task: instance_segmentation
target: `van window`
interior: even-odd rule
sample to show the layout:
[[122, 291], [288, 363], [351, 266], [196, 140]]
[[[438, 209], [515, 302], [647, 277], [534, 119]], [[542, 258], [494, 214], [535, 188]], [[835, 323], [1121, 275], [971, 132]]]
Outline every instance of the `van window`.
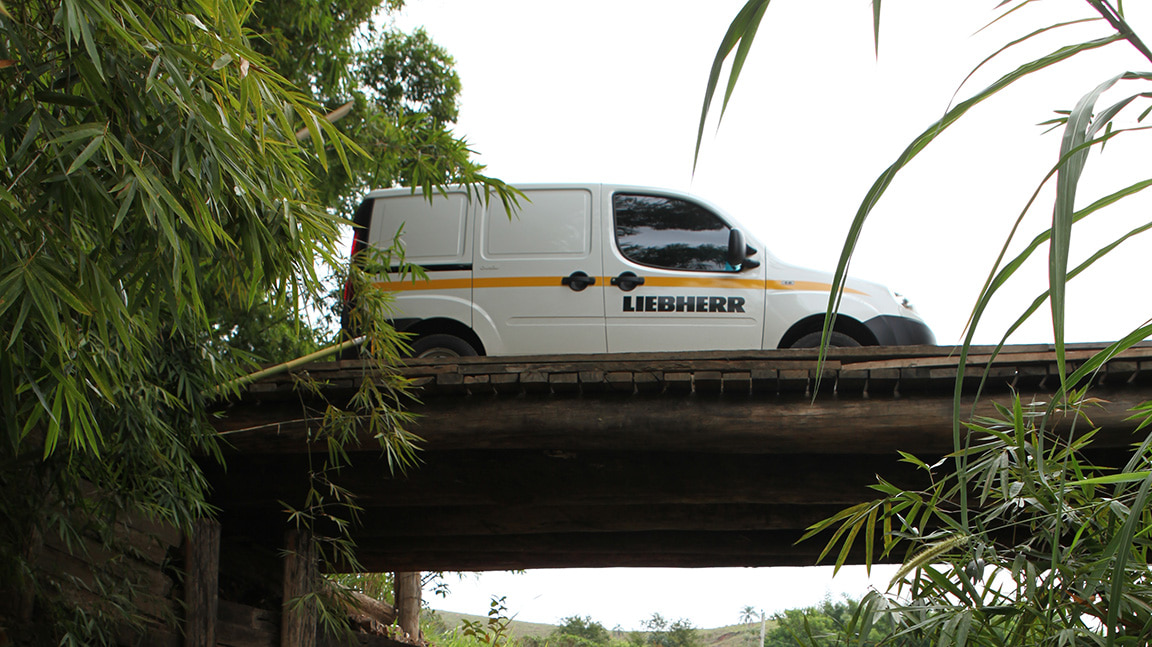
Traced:
[[590, 254], [592, 237], [592, 196], [586, 189], [569, 190], [531, 190], [526, 192], [527, 200], [522, 201], [516, 213], [510, 216], [498, 200], [491, 200], [483, 237], [485, 258], [509, 258], [562, 257], [583, 258]]
[[736, 271], [727, 261], [727, 256], [730, 227], [717, 216], [702, 206], [685, 200], [661, 196], [626, 194], [616, 194], [613, 199], [616, 243], [621, 253], [632, 262], [659, 268], [695, 271]]

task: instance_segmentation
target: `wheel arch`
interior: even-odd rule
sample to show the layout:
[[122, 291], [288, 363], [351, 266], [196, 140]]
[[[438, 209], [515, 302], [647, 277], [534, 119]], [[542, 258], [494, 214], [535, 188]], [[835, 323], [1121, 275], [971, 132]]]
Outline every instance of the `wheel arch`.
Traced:
[[412, 335], [412, 341], [419, 338], [435, 334], [445, 334], [457, 337], [467, 342], [482, 356], [487, 354], [483, 344], [479, 337], [471, 328], [456, 320], [445, 318], [430, 318], [416, 321], [407, 325], [402, 328], [398, 327], [397, 330]]
[[[848, 335], [864, 346], [878, 346], [879, 342], [874, 334], [866, 325], [854, 318], [839, 313], [835, 319], [833, 330]], [[825, 314], [815, 314], [804, 318], [792, 325], [781, 339], [778, 348], [782, 349], [789, 348], [798, 340], [809, 333], [823, 331]]]

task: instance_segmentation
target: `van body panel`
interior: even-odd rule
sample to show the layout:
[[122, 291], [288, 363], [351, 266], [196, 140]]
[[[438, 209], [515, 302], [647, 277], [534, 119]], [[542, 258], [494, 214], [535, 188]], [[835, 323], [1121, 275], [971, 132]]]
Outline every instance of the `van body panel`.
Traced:
[[494, 343], [509, 354], [605, 352], [603, 283], [597, 280], [589, 286], [577, 281], [577, 290], [565, 284], [564, 279], [579, 273], [594, 279], [602, 274], [600, 232], [594, 224], [598, 219], [595, 190], [587, 187], [546, 188], [539, 187], [524, 191], [527, 198], [511, 216], [499, 201], [493, 200], [486, 205], [477, 205], [480, 214], [475, 255], [473, 297], [477, 315], [490, 322], [498, 341]]
[[369, 244], [381, 250], [390, 246], [397, 231], [404, 246], [406, 260], [425, 267], [444, 265], [469, 265], [472, 261], [470, 216], [473, 206], [466, 193], [454, 190], [446, 195], [434, 194], [430, 202], [421, 193], [392, 195], [374, 201], [369, 239]]
[[[427, 279], [385, 283], [396, 295], [396, 316], [406, 320], [451, 319], [472, 329], [489, 355], [778, 348], [794, 325], [824, 316], [833, 275], [782, 263], [734, 219], [707, 201], [675, 191], [622, 185], [578, 184], [518, 185], [525, 196], [511, 218], [499, 200], [482, 200], [457, 187], [430, 200], [405, 188], [372, 192], [367, 242], [387, 248], [400, 228], [407, 260], [425, 267]], [[846, 282], [838, 316], [860, 322], [856, 329], [884, 344], [934, 343], [933, 335], [916, 313], [884, 286], [851, 278]], [[747, 253], [739, 253], [739, 239], [731, 230], [741, 232]]]
[[[391, 246], [397, 231], [404, 250], [404, 260], [422, 266], [427, 278], [390, 274], [385, 287], [395, 294], [395, 309], [402, 317], [419, 319], [448, 318], [472, 327], [473, 236], [471, 223], [474, 218], [474, 206], [465, 191], [451, 191], [444, 195], [437, 193], [429, 200], [419, 193], [392, 190], [369, 195], [368, 199], [374, 200], [368, 241], [376, 248], [385, 249]], [[400, 259], [392, 258], [388, 264], [395, 266]]]

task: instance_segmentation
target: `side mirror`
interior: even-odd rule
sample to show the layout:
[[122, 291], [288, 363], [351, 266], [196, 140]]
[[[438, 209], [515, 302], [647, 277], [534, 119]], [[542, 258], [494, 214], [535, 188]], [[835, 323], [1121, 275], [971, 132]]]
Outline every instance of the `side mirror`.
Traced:
[[749, 254], [753, 254], [757, 251], [746, 245], [745, 239], [743, 233], [739, 230], [731, 228], [728, 243], [727, 263], [736, 271], [740, 271], [757, 267], [761, 264], [748, 258]]
[[740, 268], [743, 264], [746, 258], [746, 252], [747, 248], [744, 237], [741, 231], [737, 229], [731, 229], [728, 242], [728, 247], [727, 260], [728, 264], [734, 268]]

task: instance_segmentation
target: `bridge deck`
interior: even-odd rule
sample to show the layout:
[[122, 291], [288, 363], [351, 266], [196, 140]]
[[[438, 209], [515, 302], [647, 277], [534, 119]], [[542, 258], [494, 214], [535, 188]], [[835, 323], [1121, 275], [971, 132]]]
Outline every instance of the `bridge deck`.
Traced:
[[[896, 460], [898, 448], [932, 460], [952, 450], [952, 396], [958, 360], [949, 348], [837, 348], [818, 373], [814, 351], [728, 352], [464, 359], [411, 362], [401, 373], [419, 387], [418, 421], [411, 429], [422, 437], [421, 467], [393, 478], [371, 439], [365, 439], [338, 481], [358, 494], [364, 523], [356, 532], [364, 565], [378, 570], [474, 570], [582, 566], [747, 566], [812, 564], [822, 545], [819, 540], [793, 545], [804, 527], [867, 497], [878, 472], [893, 482], [916, 485], [923, 477]], [[227, 408], [219, 426], [231, 446], [228, 471], [211, 474], [224, 525], [252, 535], [283, 526], [280, 502], [300, 499], [311, 457], [306, 437], [318, 420], [303, 407], [316, 404], [293, 386], [299, 376], [260, 382]], [[1041, 401], [1058, 381], [1054, 355], [1048, 346], [1014, 346], [988, 365], [989, 348], [975, 349], [965, 374], [965, 410], [993, 414], [992, 401], [1005, 402], [1012, 390]], [[1128, 446], [1135, 423], [1126, 420], [1130, 407], [1152, 396], [1152, 347], [1139, 347], [1108, 363], [1093, 379], [1093, 395], [1103, 400], [1092, 412], [1092, 422], [1103, 429], [1097, 444], [1114, 449]], [[345, 397], [372, 374], [358, 361], [309, 365], [305, 371], [331, 399]], [[1082, 361], [1100, 346], [1075, 346], [1068, 353], [1070, 365]], [[973, 410], [971, 397], [979, 386], [985, 394]]]

